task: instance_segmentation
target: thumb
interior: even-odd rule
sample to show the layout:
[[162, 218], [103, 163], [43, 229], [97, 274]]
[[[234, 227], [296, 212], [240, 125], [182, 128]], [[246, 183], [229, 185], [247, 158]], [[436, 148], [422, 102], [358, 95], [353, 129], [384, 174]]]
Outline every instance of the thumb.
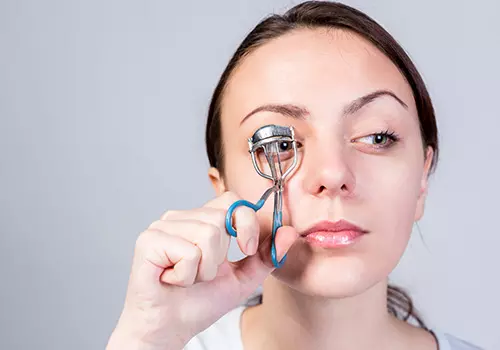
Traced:
[[[234, 273], [240, 283], [241, 287], [245, 290], [250, 289], [251, 294], [275, 268], [271, 258], [271, 253], [272, 235], [268, 235], [260, 244], [256, 254], [247, 257], [239, 261], [234, 263]], [[299, 236], [295, 228], [288, 226], [282, 226], [277, 231], [275, 241], [276, 246], [277, 260], [280, 261], [290, 248]]]

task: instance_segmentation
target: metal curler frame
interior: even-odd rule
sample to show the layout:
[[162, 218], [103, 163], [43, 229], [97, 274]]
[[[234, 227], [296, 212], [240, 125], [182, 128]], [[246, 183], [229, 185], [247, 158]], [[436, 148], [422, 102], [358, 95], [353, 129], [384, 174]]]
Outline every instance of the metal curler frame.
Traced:
[[[273, 263], [276, 267], [282, 266], [286, 258], [286, 254], [279, 263], [277, 260], [277, 255], [275, 243], [275, 239], [278, 228], [282, 226], [282, 216], [283, 194], [285, 179], [294, 169], [297, 163], [297, 148], [293, 126], [286, 127], [274, 125], [267, 125], [259, 129], [255, 132], [253, 137], [248, 139], [249, 151], [251, 155], [253, 166], [259, 175], [267, 179], [273, 181], [274, 195], [273, 225], [272, 232], [272, 243], [271, 252]], [[278, 142], [290, 142], [293, 148], [293, 161], [284, 174], [279, 156]], [[271, 176], [262, 172], [257, 163], [256, 152], [259, 148], [263, 149], [271, 171]], [[274, 160], [270, 157], [270, 150], [267, 146], [275, 148], [274, 152], [278, 158], [278, 169], [275, 168]], [[279, 169], [279, 175], [277, 172]]]
[[[260, 176], [273, 181], [273, 185], [265, 191], [257, 203], [254, 204], [245, 200], [238, 200], [230, 206], [226, 215], [226, 230], [231, 236], [236, 237], [237, 233], [232, 224], [232, 216], [236, 208], [240, 206], [245, 206], [257, 211], [261, 209], [270, 194], [274, 192], [274, 198], [273, 221], [272, 233], [271, 256], [273, 264], [276, 268], [281, 267], [285, 262], [287, 254], [278, 263], [275, 241], [277, 229], [282, 226], [282, 196], [285, 180], [296, 166], [298, 157], [294, 130], [292, 126], [267, 125], [258, 129], [248, 141], [249, 150], [254, 168]], [[279, 156], [278, 142], [290, 142], [293, 147], [293, 162], [284, 173]], [[259, 168], [256, 157], [256, 153], [261, 147], [270, 166], [271, 175], [266, 174]], [[277, 169], [275, 163], [271, 156], [273, 152], [277, 157]]]

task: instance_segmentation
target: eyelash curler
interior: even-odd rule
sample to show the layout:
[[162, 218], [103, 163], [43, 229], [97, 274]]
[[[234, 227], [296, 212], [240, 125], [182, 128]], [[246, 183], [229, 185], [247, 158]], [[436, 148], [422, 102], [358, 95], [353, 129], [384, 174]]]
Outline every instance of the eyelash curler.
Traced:
[[[235, 202], [230, 206], [226, 215], [226, 230], [231, 236], [236, 237], [237, 233], [232, 225], [232, 218], [234, 210], [240, 206], [245, 206], [257, 211], [262, 208], [271, 193], [274, 193], [274, 204], [272, 233], [271, 256], [273, 264], [276, 268], [282, 267], [286, 259], [286, 254], [278, 263], [275, 241], [276, 232], [282, 225], [282, 196], [285, 179], [297, 165], [297, 148], [293, 126], [266, 125], [258, 129], [251, 138], [248, 139], [249, 152], [251, 155], [253, 165], [258, 174], [263, 177], [272, 181], [273, 185], [265, 191], [257, 203], [255, 204], [245, 200], [239, 200]], [[290, 152], [294, 153], [290, 156]]]

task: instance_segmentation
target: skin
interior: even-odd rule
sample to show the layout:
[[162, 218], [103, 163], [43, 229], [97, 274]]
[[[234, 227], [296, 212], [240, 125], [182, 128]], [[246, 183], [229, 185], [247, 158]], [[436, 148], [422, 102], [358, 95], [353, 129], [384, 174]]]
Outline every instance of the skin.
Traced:
[[[408, 243], [413, 225], [423, 214], [433, 150], [423, 148], [416, 108], [411, 88], [393, 63], [371, 44], [355, 34], [338, 30], [302, 29], [273, 40], [258, 48], [246, 57], [230, 78], [222, 103], [222, 135], [224, 148], [225, 174], [211, 167], [208, 174], [218, 195], [229, 190], [254, 203], [271, 183], [257, 174], [251, 163], [246, 140], [261, 126], [268, 124], [293, 125], [299, 142], [299, 165], [287, 180], [284, 195], [283, 224], [294, 227], [299, 234], [317, 222], [323, 220], [335, 221], [343, 219], [370, 231], [353, 245], [344, 248], [326, 249], [311, 246], [301, 236], [290, 248], [285, 266], [273, 271], [263, 283], [264, 303], [246, 310], [242, 317], [242, 335], [245, 349], [437, 349], [436, 344], [431, 334], [394, 318], [386, 312], [387, 277], [398, 263]], [[252, 110], [266, 104], [284, 104], [296, 106], [308, 111], [300, 119], [274, 112], [260, 111], [245, 119]], [[406, 107], [391, 96], [381, 95], [352, 114], [344, 115], [345, 107], [361, 97], [379, 90], [390, 91], [404, 103]], [[258, 214], [261, 241], [271, 234], [272, 197]], [[401, 140], [394, 142], [386, 138], [381, 146], [374, 143], [373, 135], [388, 130], [397, 134]]]

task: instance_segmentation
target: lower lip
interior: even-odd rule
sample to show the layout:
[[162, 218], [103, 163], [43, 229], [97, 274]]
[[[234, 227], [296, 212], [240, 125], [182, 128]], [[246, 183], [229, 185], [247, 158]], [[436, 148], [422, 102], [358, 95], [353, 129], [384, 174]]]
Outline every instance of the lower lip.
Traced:
[[319, 246], [325, 248], [332, 248], [343, 247], [351, 245], [355, 243], [363, 234], [362, 232], [358, 231], [341, 231], [337, 232], [325, 231], [318, 231], [310, 233], [304, 237], [307, 242], [313, 245]]

